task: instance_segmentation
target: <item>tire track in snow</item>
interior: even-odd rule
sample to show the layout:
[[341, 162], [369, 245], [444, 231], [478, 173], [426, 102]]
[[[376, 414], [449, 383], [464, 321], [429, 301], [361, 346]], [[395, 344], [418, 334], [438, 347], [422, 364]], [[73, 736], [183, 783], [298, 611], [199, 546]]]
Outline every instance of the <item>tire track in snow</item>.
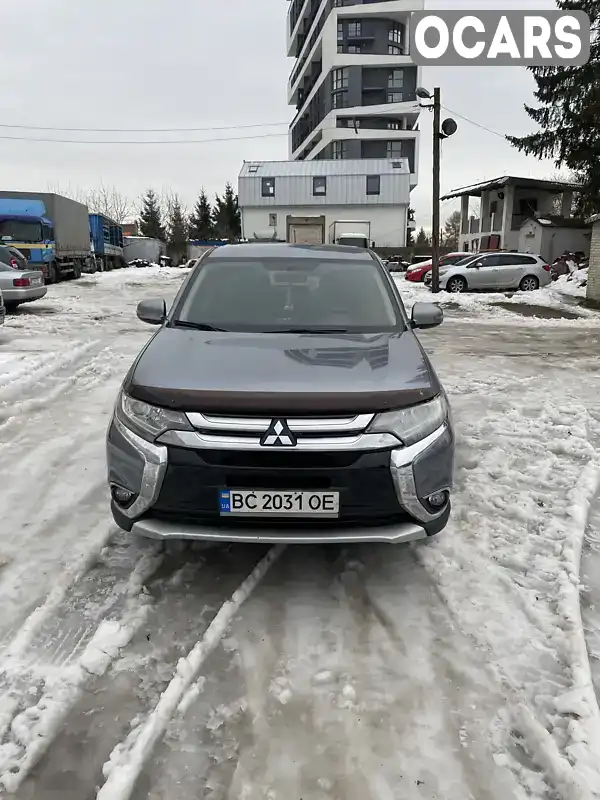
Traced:
[[[124, 547], [116, 541], [104, 548], [99, 562], [89, 569], [94, 556], [100, 556], [100, 547], [73, 565], [73, 570], [64, 576], [64, 584], [48, 597], [46, 603], [34, 612], [3, 654], [0, 676], [0, 785], [5, 791], [14, 792], [50, 746], [77, 700], [94, 679], [103, 674], [145, 621], [152, 599], [143, 586], [160, 567], [163, 557], [161, 544], [134, 542]], [[64, 647], [70, 639], [71, 647]]]
[[[92, 343], [81, 347], [75, 358], [69, 359], [56, 371], [50, 370], [45, 381], [33, 381], [29, 387], [29, 391], [22, 392], [17, 399], [3, 399], [0, 390], [0, 430], [3, 440], [0, 452], [17, 443], [7, 439], [7, 434], [17, 427], [17, 435], [33, 436], [35, 420], [31, 416], [37, 412], [52, 410], [59, 399], [73, 387], [80, 387], [88, 390], [108, 380], [121, 365], [124, 356], [115, 357], [111, 347], [105, 347], [88, 359], [91, 350], [98, 343]], [[86, 362], [73, 371], [73, 367], [85, 356]], [[23, 427], [23, 419], [26, 415], [28, 423]], [[77, 420], [72, 418], [72, 425], [77, 426]], [[45, 424], [48, 425], [47, 412]]]
[[[459, 460], [464, 468], [457, 475], [458, 500], [450, 529], [433, 547], [415, 551], [459, 624], [486, 652], [508, 694], [504, 737], [498, 737], [498, 759], [517, 774], [524, 784], [539, 781], [533, 762], [542, 767], [553, 790], [563, 798], [600, 796], [600, 718], [592, 687], [579, 610], [579, 560], [587, 512], [598, 476], [598, 458], [588, 439], [586, 410], [556, 393], [540, 407], [533, 385], [513, 406], [482, 414], [481, 406], [459, 437]], [[467, 407], [473, 401], [460, 400]], [[567, 418], [561, 410], [569, 407]]]
[[496, 767], [487, 743], [487, 725], [494, 720], [501, 698], [488, 679], [481, 657], [474, 657], [467, 637], [457, 637], [440, 602], [432, 607], [429, 580], [415, 564], [408, 549], [371, 545], [362, 547], [303, 547], [290, 549], [241, 610], [228, 637], [210, 659], [187, 704], [183, 704], [140, 779], [132, 800], [186, 800], [202, 787], [210, 800], [302, 797], [307, 800], [342, 797], [346, 800], [441, 797], [447, 800], [501, 800], [518, 795], [512, 775]]
[[258, 560], [264, 547], [230, 548], [168, 548], [161, 568], [146, 585], [148, 602], [146, 616], [127, 645], [121, 650], [109, 669], [101, 676], [90, 676], [61, 720], [47, 752], [28, 777], [24, 772], [18, 782], [24, 781], [18, 793], [19, 798], [39, 798], [47, 786], [59, 786], [62, 800], [77, 800], [94, 795], [93, 788], [102, 782], [102, 768], [116, 746], [133, 727], [144, 722], [176, 672], [178, 660], [185, 657], [206, 631], [216, 611], [231, 595]]

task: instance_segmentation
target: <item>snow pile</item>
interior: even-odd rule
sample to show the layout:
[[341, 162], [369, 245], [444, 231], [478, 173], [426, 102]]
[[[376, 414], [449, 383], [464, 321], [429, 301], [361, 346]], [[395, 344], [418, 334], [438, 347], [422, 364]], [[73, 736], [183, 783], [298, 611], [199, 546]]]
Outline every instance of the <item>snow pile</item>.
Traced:
[[[600, 457], [588, 439], [589, 413], [567, 396], [547, 392], [544, 403], [532, 383], [523, 379], [519, 400], [503, 399], [499, 390], [488, 414], [481, 400], [495, 383], [466, 380], [446, 387], [456, 394], [465, 424], [458, 432], [461, 445], [454, 518], [445, 536], [416, 551], [462, 627], [487, 654], [490, 663], [505, 691], [509, 718], [504, 722], [511, 737], [522, 736], [527, 752], [547, 771], [553, 785], [569, 798], [600, 796], [600, 716], [594, 692], [579, 609], [579, 561], [589, 506], [600, 484]], [[526, 783], [530, 775], [502, 740], [498, 742], [498, 757]]]
[[553, 285], [554, 292], [559, 295], [566, 295], [570, 297], [581, 298], [585, 298], [587, 289], [585, 285], [588, 275], [588, 268], [574, 272], [570, 275], [560, 276]]
[[[157, 742], [164, 733], [168, 723], [178, 709], [184, 712], [199, 692], [198, 678], [200, 670], [206, 659], [222, 639], [236, 613], [257, 586], [273, 563], [281, 556], [285, 546], [277, 545], [271, 549], [215, 616], [202, 638], [185, 658], [179, 660], [175, 674], [154, 710], [143, 723], [133, 729], [125, 741], [114, 749], [109, 760], [104, 766], [105, 783], [97, 795], [98, 800], [128, 800], [145, 763]], [[192, 692], [192, 697], [188, 697], [188, 692]]]
[[434, 294], [425, 284], [406, 281], [403, 276], [395, 279], [405, 305], [409, 313], [415, 302], [433, 302], [444, 308], [455, 309], [466, 312], [474, 317], [487, 320], [491, 317], [510, 321], [514, 324], [520, 324], [524, 320], [499, 305], [523, 305], [543, 308], [552, 308], [566, 311], [576, 315], [576, 319], [544, 320], [551, 324], [574, 325], [594, 323], [600, 325], [600, 315], [592, 310], [578, 305], [573, 300], [585, 297], [585, 288], [578, 285], [574, 280], [568, 281], [566, 276], [541, 289], [527, 292], [477, 292], [451, 293], [444, 291]]

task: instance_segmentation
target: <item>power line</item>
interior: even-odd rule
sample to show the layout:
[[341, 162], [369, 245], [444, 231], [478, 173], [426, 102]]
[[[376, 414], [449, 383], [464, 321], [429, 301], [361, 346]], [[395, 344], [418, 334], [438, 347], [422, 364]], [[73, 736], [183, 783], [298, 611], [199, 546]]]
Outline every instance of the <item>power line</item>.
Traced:
[[446, 111], [475, 126], [479, 128], [495, 135], [501, 138], [506, 141], [506, 137], [505, 135], [487, 127], [461, 114], [449, 108], [442, 105], [441, 107]]
[[[69, 139], [37, 137], [15, 136], [0, 134], [0, 140], [48, 143], [103, 145], [173, 145], [210, 143], [236, 141], [288, 136], [288, 131], [275, 133], [259, 133], [247, 136], [234, 136], [197, 139], [146, 140], [140, 139], [116, 140]], [[50, 127], [0, 124], [0, 128], [47, 131], [84, 132], [113, 132], [117, 133], [194, 131], [243, 130], [259, 127], [274, 127], [289, 124], [285, 122], [274, 122], [232, 126], [197, 128], [131, 129], [58, 128]], [[441, 106], [445, 111], [487, 132], [506, 140], [505, 135], [471, 119], [445, 106]]]
[[249, 136], [212, 138], [196, 140], [192, 139], [168, 140], [99, 140], [77, 139], [36, 138], [4, 135], [0, 135], [0, 140], [48, 143], [79, 144], [108, 145], [167, 145], [196, 144], [222, 142], [238, 141], [287, 136], [289, 135], [286, 131], [281, 133], [272, 133], [258, 134]]
[[234, 130], [264, 127], [288, 126], [290, 122], [283, 122], [258, 123], [243, 125], [232, 125], [201, 127], [159, 128], [124, 128], [118, 129], [102, 128], [37, 126], [16, 124], [6, 124], [0, 123], [0, 128], [42, 131], [71, 132], [114, 133], [145, 133], [178, 132], [192, 132], [226, 130]]

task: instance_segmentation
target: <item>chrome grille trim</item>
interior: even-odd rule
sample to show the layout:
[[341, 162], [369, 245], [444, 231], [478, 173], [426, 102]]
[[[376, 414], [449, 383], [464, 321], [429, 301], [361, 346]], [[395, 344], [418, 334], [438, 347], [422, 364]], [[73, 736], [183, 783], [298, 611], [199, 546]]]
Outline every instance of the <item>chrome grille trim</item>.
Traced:
[[361, 433], [348, 436], [316, 437], [303, 436], [299, 438], [296, 446], [273, 446], [265, 447], [259, 443], [262, 436], [217, 435], [199, 432], [172, 430], [164, 433], [157, 439], [156, 443], [191, 449], [235, 450], [291, 453], [302, 452], [362, 451], [392, 449], [401, 446], [401, 442], [392, 433]]
[[224, 435], [240, 433], [256, 433], [265, 434], [273, 419], [284, 418], [293, 433], [301, 435], [315, 433], [334, 435], [364, 432], [376, 415], [372, 413], [345, 417], [323, 417], [303, 418], [287, 417], [283, 415], [275, 415], [271, 417], [237, 417], [209, 415], [197, 412], [188, 412], [186, 416], [195, 429], [204, 432], [220, 432]]

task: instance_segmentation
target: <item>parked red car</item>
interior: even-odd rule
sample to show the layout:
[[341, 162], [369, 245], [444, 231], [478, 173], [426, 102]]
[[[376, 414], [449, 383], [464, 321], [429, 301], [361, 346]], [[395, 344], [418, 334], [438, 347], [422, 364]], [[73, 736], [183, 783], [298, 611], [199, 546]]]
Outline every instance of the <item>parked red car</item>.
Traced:
[[[431, 272], [432, 264], [431, 259], [409, 266], [405, 274], [405, 279], [414, 282], [423, 282], [427, 273]], [[440, 257], [440, 266], [447, 266], [456, 263], [466, 257], [474, 254], [467, 252], [453, 252]]]

